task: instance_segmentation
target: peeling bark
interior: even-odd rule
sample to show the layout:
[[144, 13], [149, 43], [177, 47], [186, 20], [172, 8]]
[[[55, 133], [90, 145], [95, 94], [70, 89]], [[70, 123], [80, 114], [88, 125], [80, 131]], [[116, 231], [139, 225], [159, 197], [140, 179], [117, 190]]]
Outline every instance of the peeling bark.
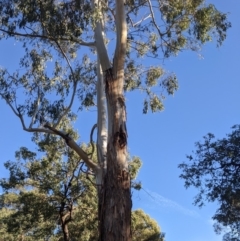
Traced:
[[104, 184], [101, 192], [99, 204], [100, 237], [100, 241], [131, 241], [131, 209], [132, 205], [130, 187], [130, 177], [127, 160], [127, 140], [126, 117], [126, 111], [124, 98], [121, 90], [118, 86], [119, 79], [114, 78], [112, 71], [108, 70], [106, 73], [105, 79], [107, 84], [106, 90], [106, 94], [108, 102], [108, 120], [111, 127], [108, 131], [107, 165], [107, 172], [104, 180]]

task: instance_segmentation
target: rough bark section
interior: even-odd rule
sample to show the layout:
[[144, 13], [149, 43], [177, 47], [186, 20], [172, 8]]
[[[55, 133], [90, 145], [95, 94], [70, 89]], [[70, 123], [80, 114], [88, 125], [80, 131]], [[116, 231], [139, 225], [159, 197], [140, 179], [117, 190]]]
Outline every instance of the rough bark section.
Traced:
[[108, 133], [107, 162], [107, 172], [104, 179], [104, 184], [100, 194], [99, 206], [100, 234], [100, 241], [131, 241], [131, 209], [132, 205], [130, 187], [130, 178], [127, 160], [127, 140], [126, 117], [125, 101], [122, 94], [122, 90], [118, 85], [121, 80], [113, 77], [112, 68], [105, 72], [106, 88], [106, 94], [108, 102], [108, 120], [111, 124], [108, 126], [112, 128]]

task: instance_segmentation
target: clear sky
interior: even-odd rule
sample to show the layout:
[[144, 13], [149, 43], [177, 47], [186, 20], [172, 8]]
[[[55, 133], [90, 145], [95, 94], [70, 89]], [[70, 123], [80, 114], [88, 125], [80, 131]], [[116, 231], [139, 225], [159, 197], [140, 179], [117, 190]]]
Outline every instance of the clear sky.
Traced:
[[[141, 208], [158, 222], [163, 232], [165, 232], [167, 241], [220, 241], [221, 237], [214, 233], [211, 218], [216, 210], [217, 204], [208, 204], [200, 210], [192, 205], [193, 198], [197, 191], [193, 189], [185, 190], [183, 181], [179, 179], [180, 171], [177, 167], [180, 162], [187, 161], [186, 154], [190, 154], [194, 147], [195, 142], [201, 140], [203, 135], [211, 132], [220, 138], [230, 131], [230, 127], [239, 123], [240, 115], [239, 109], [240, 97], [240, 79], [239, 75], [240, 65], [240, 2], [236, 0], [222, 1], [211, 1], [223, 12], [228, 12], [232, 27], [229, 31], [227, 39], [221, 48], [216, 48], [213, 42], [204, 45], [200, 56], [190, 51], [180, 53], [178, 57], [158, 63], [167, 69], [176, 73], [178, 78], [180, 87], [174, 97], [168, 97], [165, 102], [165, 109], [162, 113], [142, 115], [143, 96], [141, 94], [133, 93], [127, 95], [129, 150], [132, 155], [140, 156], [143, 162], [143, 166], [139, 174], [138, 178], [142, 183], [144, 190], [133, 194], [134, 209]], [[31, 134], [23, 132], [18, 121], [4, 102], [0, 100], [1, 114], [0, 122], [1, 128], [0, 148], [1, 154], [0, 165], [1, 169], [0, 177], [7, 176], [7, 173], [3, 166], [3, 162], [14, 157], [14, 151], [24, 145], [31, 145]], [[10, 42], [0, 42], [0, 65], [13, 67], [14, 58], [21, 54], [17, 43]], [[95, 122], [94, 112], [81, 112], [76, 125], [81, 135], [81, 141], [88, 142], [90, 129]]]

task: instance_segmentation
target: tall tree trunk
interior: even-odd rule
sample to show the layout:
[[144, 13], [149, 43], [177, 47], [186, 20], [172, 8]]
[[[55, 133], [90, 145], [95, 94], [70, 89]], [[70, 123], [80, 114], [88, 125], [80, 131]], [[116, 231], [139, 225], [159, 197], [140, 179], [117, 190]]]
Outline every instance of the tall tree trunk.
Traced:
[[106, 91], [108, 106], [108, 120], [110, 128], [108, 132], [107, 163], [107, 172], [105, 176], [102, 190], [99, 201], [100, 237], [99, 241], [131, 241], [131, 208], [132, 206], [130, 188], [130, 178], [127, 160], [127, 141], [126, 118], [126, 114], [125, 101], [122, 93], [122, 89], [118, 87], [119, 79], [124, 76], [116, 76], [115, 79], [111, 68], [106, 73], [105, 80], [106, 78]]
[[[127, 28], [125, 16], [124, 0], [116, 0], [116, 19], [116, 46], [113, 66], [111, 66], [103, 38], [103, 26], [101, 21], [96, 23], [95, 33], [96, 45], [98, 56], [104, 75], [108, 117], [108, 126], [107, 163], [106, 171], [103, 175], [103, 181], [100, 189], [98, 193], [99, 197], [99, 241], [131, 241], [131, 209], [132, 205], [130, 187], [130, 177], [127, 159], [127, 140], [126, 117], [126, 112], [125, 101], [123, 93], [124, 79], [124, 64], [126, 48], [127, 34]], [[101, 1], [93, 0], [93, 7], [97, 7], [101, 10]]]

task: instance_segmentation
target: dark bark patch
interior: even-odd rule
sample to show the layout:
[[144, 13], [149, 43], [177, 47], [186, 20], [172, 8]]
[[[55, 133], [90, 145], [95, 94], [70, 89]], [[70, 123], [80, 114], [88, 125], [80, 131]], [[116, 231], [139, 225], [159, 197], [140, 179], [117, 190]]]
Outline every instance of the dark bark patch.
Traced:
[[121, 148], [119, 149], [123, 149], [127, 144], [127, 135], [125, 130], [124, 132], [122, 125], [120, 125], [119, 131], [117, 131], [114, 135], [114, 145], [119, 144], [117, 145]]
[[105, 73], [105, 92], [108, 93], [109, 87], [109, 82], [113, 81], [113, 72], [112, 68], [110, 68], [106, 70]]
[[121, 97], [118, 97], [117, 101], [118, 99], [118, 102], [122, 108], [125, 108], [125, 100], [124, 96], [119, 96]]

